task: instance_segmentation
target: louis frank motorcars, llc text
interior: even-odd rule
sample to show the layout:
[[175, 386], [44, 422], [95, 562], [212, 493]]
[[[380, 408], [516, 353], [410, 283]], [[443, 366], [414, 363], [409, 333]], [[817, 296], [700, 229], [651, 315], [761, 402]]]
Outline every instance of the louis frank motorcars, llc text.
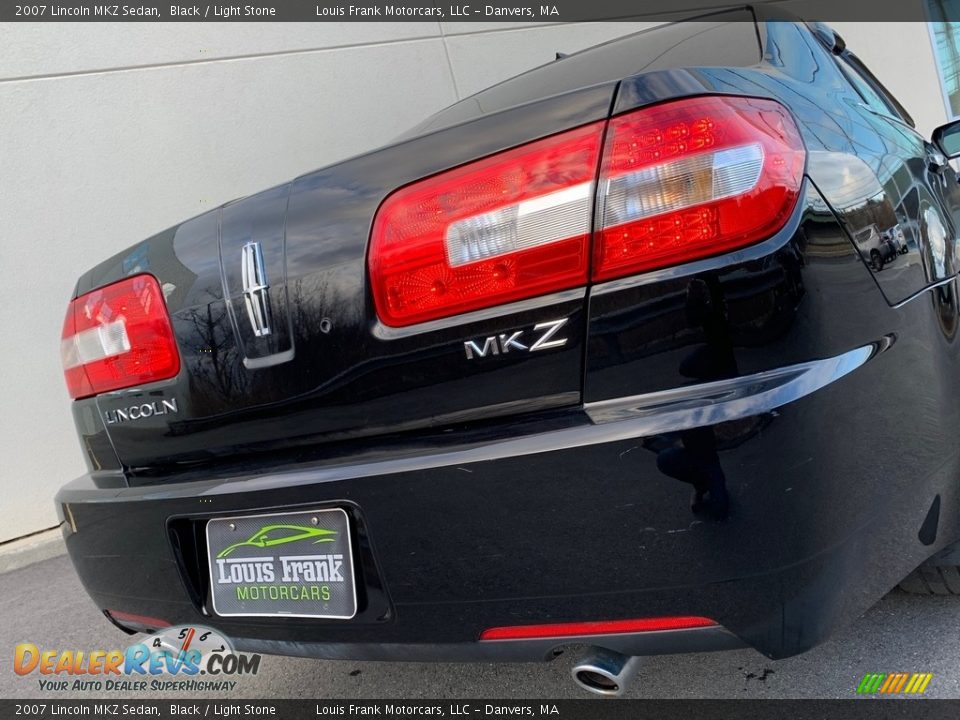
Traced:
[[[316, 705], [316, 715], [321, 716], [339, 716], [343, 715], [354, 716], [358, 715], [393, 716], [427, 715], [443, 717], [448, 716], [469, 716], [479, 714], [486, 716], [538, 716], [533, 705], [499, 705], [487, 703], [478, 707], [469, 704], [442, 706], [415, 706], [387, 703], [351, 704]], [[559, 711], [555, 704], [539, 704], [539, 715], [558, 715]]]
[[358, 6], [354, 5], [326, 6], [315, 5], [316, 17], [410, 17], [414, 16], [425, 17], [470, 17], [476, 15], [487, 17], [525, 17], [548, 16], [555, 17], [560, 15], [555, 5], [540, 5], [537, 11], [532, 7], [516, 7], [484, 5], [479, 9], [466, 5], [451, 5], [446, 9], [439, 7], [427, 7], [392, 5], [378, 6]]

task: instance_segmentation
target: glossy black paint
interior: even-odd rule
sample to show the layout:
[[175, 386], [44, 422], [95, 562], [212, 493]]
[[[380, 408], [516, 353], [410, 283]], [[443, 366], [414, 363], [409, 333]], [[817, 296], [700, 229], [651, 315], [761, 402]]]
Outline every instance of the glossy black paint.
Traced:
[[[162, 397], [177, 397], [179, 413], [110, 428], [109, 437], [122, 464], [133, 471], [206, 461], [243, 452], [266, 451], [510, 414], [579, 402], [584, 319], [582, 297], [535, 304], [499, 318], [466, 322], [462, 317], [433, 331], [382, 336], [366, 284], [366, 248], [372, 220], [379, 204], [394, 189], [413, 180], [541, 136], [606, 117], [616, 85], [608, 83], [395, 145], [305, 176], [286, 186], [238, 201], [150, 239], [130, 252], [139, 262], [130, 265], [121, 254], [81, 278], [79, 293], [119, 278], [134, 268], [156, 274], [163, 285], [175, 287], [167, 298], [185, 369], [169, 384], [106, 394], [82, 403], [96, 404], [102, 413]], [[285, 284], [276, 283], [279, 273], [271, 274], [271, 293], [281, 331], [279, 345], [253, 346], [237, 287], [241, 246], [250, 239], [263, 241], [268, 272], [277, 265], [277, 209], [285, 192]], [[566, 317], [566, 346], [527, 358], [502, 354], [497, 363], [466, 361], [462, 342]], [[250, 363], [290, 350], [279, 362], [251, 368]], [[104, 466], [112, 458], [96, 458]]]
[[[432, 119], [417, 136], [235, 202], [165, 232], [96, 267], [80, 280], [80, 294], [137, 270], [154, 273], [164, 285], [185, 368], [178, 378], [161, 389], [123, 390], [88, 401], [104, 412], [166, 397], [177, 397], [179, 413], [108, 429], [116, 455], [92, 442], [94, 466], [125, 466], [135, 478], [169, 471], [169, 466], [207, 462], [240, 453], [287, 450], [323, 442], [394, 433], [579, 403], [582, 387], [583, 333], [586, 325], [583, 297], [544, 303], [486, 320], [452, 319], [437, 330], [408, 333], [376, 333], [378, 323], [366, 284], [366, 247], [377, 206], [395, 189], [412, 181], [519, 144], [608, 116], [620, 77], [673, 62], [678, 57], [717, 61], [709, 47], [724, 49], [719, 59], [731, 64], [755, 63], [760, 57], [756, 31], [748, 12], [736, 11], [706, 22], [668, 28], [654, 35], [626, 38], [540, 68], [471, 98]], [[467, 363], [462, 342], [565, 318], [566, 346], [528, 357], [513, 355]], [[241, 247], [253, 239], [263, 245], [275, 328], [267, 338], [254, 338], [246, 318], [240, 283]]]
[[[247, 647], [330, 657], [542, 657], [545, 647], [475, 643], [484, 627], [516, 624], [686, 614], [710, 616], [741, 640], [774, 658], [802, 652], [863, 611], [923, 560], [960, 537], [960, 452], [952, 435], [960, 420], [956, 241], [960, 204], [956, 178], [936, 166], [930, 146], [893, 110], [872, 109], [843, 73], [851, 52], [796, 22], [672, 26], [558, 61], [447, 110], [396, 144], [295, 180], [163, 232], [85, 274], [79, 293], [135, 272], [153, 272], [164, 285], [185, 365], [179, 377], [167, 382], [73, 403], [91, 471], [60, 492], [66, 542], [85, 586], [99, 606], [166, 619], [215, 625]], [[365, 255], [372, 215], [389, 192], [407, 182], [538, 137], [670, 98], [707, 93], [771, 97], [790, 107], [808, 147], [808, 164], [800, 201], [785, 228], [766, 241], [733, 253], [512, 307], [502, 314], [453, 318], [417, 332], [392, 332], [377, 323], [366, 284]], [[199, 529], [210, 515], [306, 506], [347, 506], [358, 530], [361, 612], [353, 622], [211, 618]], [[810, 394], [714, 425], [690, 423], [669, 432], [632, 433], [612, 422], [608, 437], [567, 446], [549, 443], [554, 433], [605, 432], [591, 413], [597, 402], [733, 379], [840, 355], [865, 346], [878, 348], [863, 364]], [[281, 332], [266, 342], [247, 336], [232, 257], [249, 238], [263, 242]], [[500, 356], [467, 362], [462, 342], [565, 317], [567, 345], [543, 356]], [[104, 430], [102, 412], [148, 400], [177, 397], [181, 412]], [[663, 653], [671, 640], [620, 639], [619, 650]], [[715, 637], [675, 643], [681, 649], [726, 646]], [[875, 263], [870, 250], [896, 247]]]

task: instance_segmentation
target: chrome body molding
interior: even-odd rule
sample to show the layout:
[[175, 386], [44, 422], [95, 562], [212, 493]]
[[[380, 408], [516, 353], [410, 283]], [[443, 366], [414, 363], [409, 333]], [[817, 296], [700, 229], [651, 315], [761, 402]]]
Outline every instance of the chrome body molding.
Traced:
[[377, 320], [372, 329], [373, 336], [381, 340], [390, 340], [404, 338], [500, 317], [566, 302], [582, 300], [586, 294], [586, 286], [572, 289], [502, 305], [400, 328], [388, 326]]
[[888, 348], [892, 340], [886, 339], [878, 346], [861, 347], [838, 356], [744, 376], [630, 397], [596, 402], [585, 405], [585, 410], [592, 421], [599, 425], [621, 422], [643, 421], [645, 428], [643, 435], [682, 430], [753, 416], [773, 410], [822, 388], [858, 368], [878, 352]]

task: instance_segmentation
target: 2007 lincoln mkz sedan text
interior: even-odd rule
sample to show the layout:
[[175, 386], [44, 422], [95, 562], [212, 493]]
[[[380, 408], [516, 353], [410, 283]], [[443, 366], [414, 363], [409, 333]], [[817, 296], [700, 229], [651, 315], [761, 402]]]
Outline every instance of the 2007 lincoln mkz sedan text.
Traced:
[[225, 205], [151, 237], [82, 274], [67, 313], [61, 346], [72, 409], [90, 472], [62, 488], [57, 500], [68, 550], [87, 591], [112, 622], [133, 632], [200, 622], [231, 637], [239, 650], [329, 658], [412, 660], [544, 660], [571, 643], [593, 646], [574, 674], [588, 690], [618, 694], [636, 656], [749, 646], [774, 659], [813, 648], [899, 583], [919, 592], [960, 593], [960, 456], [960, 309], [957, 280], [960, 186], [947, 158], [960, 154], [960, 124], [945, 125], [930, 142], [916, 132], [908, 114], [830, 28], [748, 8], [659, 27], [560, 59], [458, 102], [385, 147]]

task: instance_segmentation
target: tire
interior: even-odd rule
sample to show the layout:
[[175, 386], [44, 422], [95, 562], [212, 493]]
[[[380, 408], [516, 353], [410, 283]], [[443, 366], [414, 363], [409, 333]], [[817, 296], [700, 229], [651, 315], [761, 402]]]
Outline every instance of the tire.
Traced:
[[909, 593], [925, 595], [960, 595], [960, 566], [946, 565], [933, 565], [925, 564], [913, 571], [909, 576], [899, 583], [900, 588]]
[[871, 264], [875, 270], [879, 272], [883, 267], [884, 263], [881, 255], [878, 250], [875, 249], [870, 251]]

